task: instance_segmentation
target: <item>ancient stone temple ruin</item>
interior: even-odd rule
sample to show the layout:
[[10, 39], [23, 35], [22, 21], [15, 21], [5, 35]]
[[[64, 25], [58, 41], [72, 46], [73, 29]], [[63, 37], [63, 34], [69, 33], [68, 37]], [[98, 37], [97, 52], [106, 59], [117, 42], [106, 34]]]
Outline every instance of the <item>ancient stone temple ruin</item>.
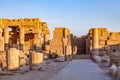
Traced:
[[70, 30], [67, 28], [63, 28], [59, 27], [61, 28], [55, 28], [54, 32], [53, 33], [53, 38], [50, 42], [50, 50], [51, 54], [56, 54], [58, 56], [66, 56], [66, 57], [71, 55], [72, 54], [71, 43], [70, 34]]
[[[36, 70], [40, 71], [44, 65], [42, 65], [45, 61], [43, 60], [47, 59], [49, 60], [50, 58], [57, 62], [61, 62], [74, 59], [82, 59], [82, 57], [89, 59], [90, 59], [90, 55], [92, 59], [97, 62], [109, 62], [111, 66], [112, 65], [120, 66], [120, 32], [110, 32], [105, 28], [91, 28], [88, 33], [87, 35], [83, 35], [82, 37], [75, 37], [71, 34], [69, 29], [64, 27], [56, 27], [53, 32], [53, 37], [54, 38], [50, 39], [50, 31], [46, 22], [42, 22], [39, 18], [25, 18], [23, 19], [11, 19], [13, 20], [7, 19], [0, 19], [0, 69], [4, 71], [8, 70], [9, 71], [14, 71], [19, 70], [19, 72], [22, 66], [23, 66], [28, 68], [28, 72], [30, 70]], [[49, 64], [51, 63], [46, 61], [46, 65], [51, 65]], [[79, 56], [77, 54], [83, 54]], [[88, 55], [87, 57], [85, 54], [85, 53]]]
[[[72, 53], [72, 48], [71, 44], [70, 31], [68, 28], [64, 28], [60, 27], [56, 28], [55, 29], [53, 33], [53, 38], [54, 39], [50, 40], [50, 32], [49, 30], [46, 22], [42, 22], [39, 18], [26, 18], [22, 19], [12, 19], [14, 20], [6, 19], [0, 19], [0, 56], [0, 64], [2, 69], [13, 70], [19, 70], [20, 67], [28, 64], [30, 70], [34, 70], [38, 69], [43, 65], [39, 65], [43, 62], [43, 59], [54, 58], [63, 56], [65, 60], [69, 60], [73, 57], [71, 57]], [[76, 46], [75, 49], [76, 51]]]
[[[110, 32], [105, 28], [91, 28], [89, 31], [89, 32], [86, 39], [86, 52], [92, 55], [92, 57], [96, 55], [99, 56], [104, 56], [106, 55], [110, 57], [110, 59], [115, 58], [117, 59], [117, 57], [120, 57], [119, 52], [120, 54], [120, 32]], [[116, 63], [118, 61], [114, 61], [114, 60], [112, 61]]]
[[[46, 44], [48, 44], [50, 32], [47, 26], [46, 22], [42, 22], [39, 18], [26, 18], [22, 19], [12, 19], [14, 20], [6, 19], [0, 19], [0, 46], [1, 44], [0, 49], [0, 59], [2, 67], [3, 68], [8, 67], [9, 70], [13, 70], [19, 68], [19, 66], [24, 65], [25, 63], [25, 58], [30, 55], [28, 54], [30, 53], [29, 50], [33, 50], [36, 52], [41, 52], [41, 51]], [[33, 60], [34, 63], [34, 59], [30, 59]], [[30, 52], [33, 53], [32, 51]], [[37, 55], [39, 54], [34, 54]], [[37, 63], [39, 62], [38, 60]], [[41, 60], [40, 61], [41, 63]]]

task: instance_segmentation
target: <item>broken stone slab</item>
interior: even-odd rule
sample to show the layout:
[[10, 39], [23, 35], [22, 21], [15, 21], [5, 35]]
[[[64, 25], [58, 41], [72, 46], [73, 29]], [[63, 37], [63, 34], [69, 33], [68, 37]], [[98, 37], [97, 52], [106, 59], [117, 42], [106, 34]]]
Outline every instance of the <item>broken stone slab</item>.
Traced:
[[106, 55], [102, 56], [101, 57], [102, 62], [110, 62], [110, 57]]
[[116, 65], [112, 65], [109, 70], [109, 73], [114, 77], [118, 76], [117, 75], [117, 66]]
[[93, 56], [94, 61], [97, 63], [101, 63], [102, 61], [102, 60], [100, 56], [94, 55], [96, 56]]
[[57, 58], [56, 57], [55, 62], [64, 62], [65, 61], [65, 57], [63, 56]]

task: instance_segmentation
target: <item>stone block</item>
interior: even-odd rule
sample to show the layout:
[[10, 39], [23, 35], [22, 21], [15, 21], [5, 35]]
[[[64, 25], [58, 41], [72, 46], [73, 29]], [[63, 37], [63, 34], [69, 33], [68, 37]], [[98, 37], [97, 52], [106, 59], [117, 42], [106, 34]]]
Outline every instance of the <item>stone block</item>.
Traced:
[[99, 45], [99, 50], [101, 51], [105, 50], [104, 46], [106, 45]]
[[111, 51], [112, 50], [111, 46], [105, 46], [105, 50], [107, 51]]
[[118, 45], [118, 50], [120, 50], [120, 45]]
[[109, 54], [107, 52], [103, 50], [104, 51], [99, 51], [99, 55], [101, 56]]
[[105, 41], [101, 40], [99, 41], [99, 45], [105, 45], [106, 44]]
[[119, 43], [119, 41], [115, 40], [107, 40], [107, 45], [118, 45]]
[[100, 36], [99, 39], [103, 41], [107, 40], [107, 36]]
[[115, 46], [111, 46], [111, 50], [114, 51], [114, 50], [117, 51], [118, 49], [117, 45]]

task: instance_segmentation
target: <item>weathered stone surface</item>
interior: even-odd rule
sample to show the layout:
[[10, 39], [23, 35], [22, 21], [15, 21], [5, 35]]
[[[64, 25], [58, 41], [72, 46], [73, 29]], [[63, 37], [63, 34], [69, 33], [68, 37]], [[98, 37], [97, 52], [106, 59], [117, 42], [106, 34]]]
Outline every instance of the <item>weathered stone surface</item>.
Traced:
[[[0, 46], [1, 44], [0, 49], [0, 53], [3, 52], [5, 53], [5, 59], [2, 59], [1, 57], [2, 57], [4, 56], [0, 56], [0, 63], [1, 61], [2, 67], [3, 68], [8, 67], [8, 70], [16, 70], [18, 66], [19, 69], [19, 65], [18, 64], [20, 64], [20, 66], [21, 66], [25, 65], [26, 61], [25, 60], [28, 55], [29, 58], [29, 51], [31, 46], [32, 46], [34, 51], [39, 52], [46, 49], [44, 49], [45, 45], [49, 45], [50, 32], [46, 22], [42, 22], [39, 18], [25, 18], [23, 19], [0, 19]], [[16, 50], [12, 48], [16, 48], [18, 50]], [[18, 57], [18, 52], [20, 53]], [[6, 64], [7, 62], [8, 66]], [[36, 46], [33, 46], [34, 45]]]
[[[3, 31], [2, 31], [4, 28], [4, 40], [5, 44], [8, 44], [9, 42], [10, 46], [11, 47], [15, 47], [16, 49], [15, 45], [17, 45], [17, 48], [19, 44], [19, 49], [22, 50], [29, 50], [29, 47], [33, 45], [34, 43], [37, 46], [41, 47], [45, 45], [44, 44], [48, 43], [49, 39], [50, 32], [47, 26], [47, 23], [45, 22], [40, 22], [42, 21], [38, 18], [25, 18], [23, 19], [12, 19], [14, 20], [6, 19], [1, 19], [2, 23], [0, 25], [1, 25], [0, 30], [1, 33], [0, 34], [2, 38]], [[42, 40], [43, 39], [45, 40]]]
[[30, 70], [38, 70], [41, 66], [42, 68], [43, 57], [43, 53], [37, 52], [34, 52], [30, 53], [30, 60], [29, 58], [30, 62], [29, 60], [29, 66]]
[[102, 62], [110, 62], [110, 57], [106, 55], [102, 56], [101, 57]]
[[45, 50], [48, 51], [50, 50], [50, 46], [49, 45], [45, 45]]
[[100, 40], [99, 43], [99, 45], [105, 45], [106, 44], [104, 40]]
[[113, 51], [108, 51], [110, 52], [103, 50], [101, 51], [99, 51], [99, 56], [104, 56], [105, 55], [110, 56], [110, 53]]
[[107, 40], [107, 45], [118, 45], [120, 42], [117, 40]]
[[120, 45], [118, 45], [118, 50], [120, 50]]
[[120, 67], [118, 67], [117, 72], [117, 76], [119, 80], [120, 78]]
[[76, 55], [77, 53], [77, 46], [73, 46], [72, 52], [73, 50], [72, 54], [73, 52], [73, 55]]
[[91, 28], [89, 31], [88, 36], [87, 34], [87, 39], [88, 41], [92, 40], [92, 45], [91, 46], [90, 45], [90, 43], [87, 42], [86, 44], [89, 45], [89, 47], [88, 45], [87, 47], [86, 45], [88, 51], [86, 52], [89, 53], [91, 52], [90, 48], [92, 46], [92, 55], [97, 55], [101, 56], [106, 55], [110, 56], [110, 53], [117, 52], [115, 51], [120, 51], [119, 47], [120, 41], [120, 32], [111, 32], [111, 33], [106, 29], [108, 28]]
[[72, 50], [71, 45], [67, 45], [69, 46], [66, 46], [66, 55], [71, 55], [72, 54]]
[[2, 70], [6, 68], [7, 68], [6, 57], [6, 56], [5, 52], [1, 51], [0, 52], [0, 65]]
[[94, 58], [95, 62], [100, 63], [102, 62], [102, 60], [100, 56], [95, 55], [94, 57], [93, 55], [93, 60]]
[[55, 62], [64, 62], [65, 60], [65, 56], [62, 56], [57, 58], [56, 57]]
[[24, 66], [26, 63], [25, 59], [27, 58], [27, 57], [23, 51], [20, 51], [20, 57], [19, 58], [20, 62], [20, 66]]
[[[50, 42], [50, 50], [52, 51], [56, 51], [54, 52], [57, 53], [58, 56], [63, 56], [65, 53], [65, 46], [70, 45], [71, 45], [70, 36], [70, 30], [67, 28], [55, 28], [54, 33], [53, 31], [54, 35], [53, 33], [53, 38]], [[52, 53], [53, 52], [51, 52], [51, 53]]]
[[16, 48], [11, 48], [8, 52], [8, 70], [18, 70], [19, 68], [19, 58], [20, 54], [19, 50], [16, 50]]
[[117, 66], [113, 65], [110, 67], [110, 74], [115, 77], [116, 75], [117, 77]]
[[0, 37], [0, 51], [4, 51], [4, 37]]
[[111, 52], [111, 46], [105, 46], [105, 50], [109, 52], [110, 50]]
[[[81, 54], [88, 53], [87, 50], [89, 50], [89, 48], [85, 46], [90, 46], [85, 43], [89, 43], [89, 40], [86, 40], [86, 36], [80, 37], [75, 37], [75, 36], [71, 34], [71, 45], [73, 49], [75, 45], [76, 47], [77, 45], [77, 54]], [[74, 55], [74, 54], [73, 53], [73, 55]]]
[[93, 51], [92, 54], [95, 55], [93, 54], [99, 55], [99, 50], [98, 52], [99, 46], [99, 31], [98, 33], [99, 29], [98, 28], [94, 28], [92, 31], [93, 35], [92, 33], [93, 37], [93, 40], [92, 38], [93, 42], [92, 41], [93, 45], [93, 49], [92, 47]]
[[9, 42], [9, 31], [8, 26], [5, 26], [4, 33], [4, 40], [5, 44], [8, 44]]

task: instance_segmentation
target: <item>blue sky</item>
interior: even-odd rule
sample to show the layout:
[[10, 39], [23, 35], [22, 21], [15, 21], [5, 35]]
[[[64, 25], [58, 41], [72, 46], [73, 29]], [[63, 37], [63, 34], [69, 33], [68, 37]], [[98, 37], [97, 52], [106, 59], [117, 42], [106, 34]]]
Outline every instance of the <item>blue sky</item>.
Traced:
[[0, 0], [0, 18], [8, 18], [12, 19], [17, 18], [34, 18], [38, 17], [39, 18], [43, 21], [47, 22], [48, 26], [51, 31], [51, 35], [55, 27], [68, 27], [71, 31], [71, 33], [76, 34], [74, 35], [80, 36], [88, 33], [88, 30], [92, 27], [104, 27], [108, 28], [109, 31], [116, 31], [116, 32], [120, 31], [120, 0]]

